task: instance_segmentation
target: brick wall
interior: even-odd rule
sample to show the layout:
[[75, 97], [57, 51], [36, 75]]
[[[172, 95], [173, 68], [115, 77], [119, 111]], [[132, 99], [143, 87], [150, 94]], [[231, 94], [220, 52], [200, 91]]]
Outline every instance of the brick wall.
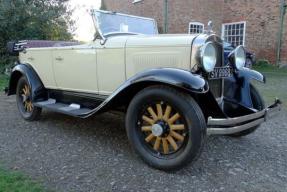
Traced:
[[225, 0], [224, 9], [224, 15], [227, 16], [223, 19], [223, 23], [229, 22], [242, 21], [246, 21], [246, 37], [245, 44], [248, 49], [256, 53], [257, 57], [263, 59], [267, 59], [274, 64], [276, 60], [276, 56], [278, 33], [279, 26], [280, 8], [280, 4], [278, 0], [252, 0], [248, 1], [244, 0]]
[[[214, 30], [221, 33], [221, 25], [223, 16], [222, 13], [223, 4], [223, 0], [216, 0], [219, 2], [215, 4], [208, 0], [169, 0], [169, 29], [169, 33], [188, 33], [188, 26], [190, 22], [195, 21], [202, 22], [206, 26], [209, 20], [212, 20], [214, 23]], [[114, 11], [136, 15], [155, 18], [157, 21], [159, 27], [162, 31], [164, 27], [163, 19], [164, 13], [163, 0], [146, 0], [143, 2], [135, 4], [131, 4], [133, 0], [105, 0], [106, 5], [109, 10]]]
[[[254, 51], [259, 59], [266, 59], [273, 63], [276, 61], [276, 51], [277, 47], [279, 23], [280, 3], [278, 0], [199, 0], [169, 0], [169, 33], [188, 33], [188, 26], [189, 22], [196, 21], [204, 23], [206, 27], [208, 21], [212, 20], [214, 24], [214, 31], [219, 35], [221, 35], [222, 22], [223, 23], [242, 21], [246, 21], [246, 35], [245, 44], [248, 50]], [[144, 0], [144, 2], [132, 4], [132, 0], [105, 0], [107, 8], [110, 10], [131, 14], [155, 18], [157, 20], [159, 28], [163, 29], [163, 0]], [[285, 28], [283, 45], [281, 54], [283, 63], [287, 63], [287, 17], [286, 15], [285, 24]]]
[[287, 66], [287, 12], [284, 19], [284, 22], [285, 20], [284, 27], [283, 40], [282, 44], [281, 57], [281, 62], [282, 64], [286, 64]]

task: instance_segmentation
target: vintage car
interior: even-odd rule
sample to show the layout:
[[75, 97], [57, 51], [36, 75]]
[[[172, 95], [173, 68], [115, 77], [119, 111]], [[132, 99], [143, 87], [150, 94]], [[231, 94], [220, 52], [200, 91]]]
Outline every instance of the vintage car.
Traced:
[[154, 19], [140, 17], [105, 11], [93, 10], [92, 14], [97, 31], [94, 41], [89, 43], [75, 46], [40, 48], [25, 48], [25, 43], [19, 42], [9, 46], [11, 54], [19, 54], [18, 64], [13, 68], [7, 95], [16, 95], [17, 105], [21, 115], [26, 120], [31, 121], [39, 119], [42, 109], [46, 109], [76, 117], [83, 118], [111, 110], [115, 110], [127, 113], [125, 119], [127, 135], [131, 145], [143, 160], [152, 167], [163, 170], [176, 170], [199, 157], [205, 143], [207, 135], [227, 135], [238, 137], [252, 133], [266, 120], [269, 115], [280, 110], [280, 101], [275, 98], [275, 103], [266, 108], [262, 98], [254, 86], [249, 82], [253, 79], [265, 83], [265, 77], [258, 72], [244, 68], [246, 56], [244, 48], [240, 45], [229, 55], [230, 65], [224, 66], [223, 46], [221, 38], [211, 33], [193, 35], [183, 34], [158, 34], [157, 25]]

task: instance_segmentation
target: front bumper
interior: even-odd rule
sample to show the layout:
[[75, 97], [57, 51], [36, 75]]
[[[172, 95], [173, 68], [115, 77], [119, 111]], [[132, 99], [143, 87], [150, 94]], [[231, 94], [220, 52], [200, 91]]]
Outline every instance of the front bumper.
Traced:
[[207, 129], [207, 134], [210, 135], [228, 135], [238, 133], [240, 132], [256, 126], [259, 125], [264, 122], [268, 119], [272, 118], [277, 112], [281, 111], [281, 101], [277, 98], [274, 103], [270, 106], [261, 111], [251, 114], [243, 116], [232, 118], [214, 118], [210, 117], [208, 118]]

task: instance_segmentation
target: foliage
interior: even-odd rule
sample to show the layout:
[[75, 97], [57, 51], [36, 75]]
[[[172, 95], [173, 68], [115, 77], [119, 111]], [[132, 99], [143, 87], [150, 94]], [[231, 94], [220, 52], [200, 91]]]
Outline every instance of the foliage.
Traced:
[[255, 65], [258, 66], [263, 66], [261, 67], [266, 66], [267, 66], [271, 65], [269, 61], [267, 60], [258, 60]]
[[43, 192], [45, 191], [41, 185], [33, 182], [28, 179], [24, 176], [18, 173], [8, 171], [0, 168], [0, 192]]
[[0, 73], [0, 92], [2, 92], [5, 88], [6, 87], [8, 86], [9, 77], [6, 75], [1, 75]]
[[7, 56], [6, 49], [6, 45], [8, 41], [15, 40], [38, 40], [36, 39], [45, 40], [69, 40], [73, 38], [71, 32], [73, 29], [74, 23], [71, 19], [72, 12], [67, 4], [69, 0], [0, 0], [0, 65], [11, 63], [12, 59]]
[[253, 64], [253, 69], [257, 70], [261, 72], [266, 72], [279, 73], [283, 73], [287, 75], [287, 69], [281, 69], [276, 66], [273, 65], [268, 62], [270, 61], [264, 60], [258, 60], [256, 64], [254, 66]]

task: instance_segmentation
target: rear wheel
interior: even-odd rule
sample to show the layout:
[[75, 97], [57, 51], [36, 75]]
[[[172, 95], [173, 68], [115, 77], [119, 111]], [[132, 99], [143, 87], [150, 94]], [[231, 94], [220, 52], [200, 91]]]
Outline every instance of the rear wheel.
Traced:
[[130, 103], [126, 117], [126, 126], [128, 137], [132, 146], [139, 155], [146, 163], [155, 168], [165, 170], [173, 170], [181, 168], [196, 158], [201, 152], [206, 134], [206, 123], [201, 110], [197, 103], [189, 96], [167, 87], [161, 86], [153, 86], [145, 89], [138, 93]]
[[[250, 85], [250, 90], [251, 98], [253, 103], [253, 107], [259, 111], [264, 109], [265, 107], [265, 103], [263, 99], [256, 88], [251, 84]], [[260, 127], [260, 125], [253, 127], [249, 129], [245, 130], [235, 134], [231, 135], [233, 137], [240, 137], [248, 135], [256, 131], [256, 129]]]
[[32, 102], [31, 91], [31, 87], [28, 82], [26, 78], [24, 76], [20, 78], [17, 85], [16, 97], [17, 105], [19, 111], [22, 117], [26, 120], [31, 121], [38, 120], [41, 114], [41, 108], [35, 107]]

